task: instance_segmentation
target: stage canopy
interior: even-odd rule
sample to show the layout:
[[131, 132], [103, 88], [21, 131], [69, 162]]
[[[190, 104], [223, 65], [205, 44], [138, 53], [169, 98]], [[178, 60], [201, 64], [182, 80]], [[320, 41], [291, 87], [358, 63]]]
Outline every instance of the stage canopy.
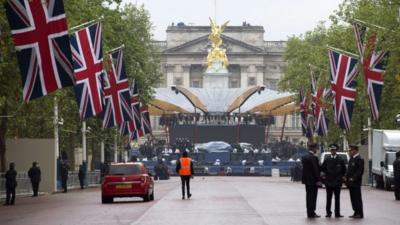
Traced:
[[240, 113], [259, 113], [267, 115], [279, 115], [288, 114], [297, 111], [299, 107], [295, 104], [296, 99], [294, 94], [286, 92], [280, 92], [266, 88], [261, 90], [260, 87], [240, 88], [214, 89], [196, 88], [171, 87], [167, 88], [155, 88], [154, 99], [150, 102], [150, 106], [153, 110], [149, 109], [151, 114], [156, 115], [175, 113], [194, 113], [196, 107], [196, 112], [224, 113], [229, 112], [238, 113], [240, 108]]

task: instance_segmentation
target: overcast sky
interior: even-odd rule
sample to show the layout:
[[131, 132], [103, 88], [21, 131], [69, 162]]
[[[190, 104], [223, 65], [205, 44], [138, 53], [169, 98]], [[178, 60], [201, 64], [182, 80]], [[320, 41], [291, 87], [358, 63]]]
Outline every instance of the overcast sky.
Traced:
[[[230, 19], [230, 25], [241, 25], [244, 20], [252, 25], [260, 25], [264, 26], [265, 32], [265, 40], [287, 40], [287, 36], [298, 35], [314, 28], [319, 21], [329, 21], [328, 18], [343, 0], [216, 0], [216, 16], [218, 25]], [[185, 24], [200, 25], [208, 25], [208, 16], [214, 17], [214, 0], [124, 0], [124, 2], [138, 3], [139, 5], [144, 4], [146, 8], [150, 13], [154, 27], [153, 31], [155, 40], [166, 40], [166, 35], [165, 31], [168, 25], [172, 23], [184, 22]]]

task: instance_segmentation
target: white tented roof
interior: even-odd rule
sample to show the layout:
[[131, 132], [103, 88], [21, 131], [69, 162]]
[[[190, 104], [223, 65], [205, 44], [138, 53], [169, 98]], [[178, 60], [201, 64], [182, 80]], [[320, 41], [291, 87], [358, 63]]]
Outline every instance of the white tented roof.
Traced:
[[[208, 112], [227, 112], [230, 105], [249, 88], [229, 88], [223, 89], [215, 88], [211, 89], [199, 88], [184, 88], [187, 90], [199, 99], [206, 108]], [[294, 95], [293, 94], [285, 92], [284, 93], [268, 89], [266, 89], [258, 93], [256, 92], [247, 99], [240, 108], [240, 112], [245, 112], [249, 111], [255, 107], [269, 102], [281, 98], [286, 97]], [[176, 92], [171, 89], [171, 87], [166, 88], [156, 88], [154, 98], [160, 100], [165, 101], [178, 106], [184, 109], [189, 112], [194, 112], [194, 108], [190, 101], [186, 97], [180, 93], [176, 94]], [[238, 112], [238, 109], [236, 109], [232, 112]]]

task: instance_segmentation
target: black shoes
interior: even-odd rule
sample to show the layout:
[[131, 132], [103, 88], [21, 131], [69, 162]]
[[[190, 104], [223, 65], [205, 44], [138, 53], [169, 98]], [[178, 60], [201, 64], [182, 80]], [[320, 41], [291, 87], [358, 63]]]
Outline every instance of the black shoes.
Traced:
[[192, 195], [193, 194], [188, 194], [188, 199], [190, 199]]
[[186, 199], [185, 198], [185, 196], [182, 196], [182, 200]]
[[336, 217], [334, 218], [341, 218], [345, 216], [338, 214], [334, 216]]
[[313, 215], [308, 216], [308, 218], [319, 218], [322, 216], [315, 214]]
[[353, 216], [349, 216], [349, 218], [357, 219], [361, 219], [364, 217], [361, 215], [351, 215]]
[[331, 214], [326, 214], [325, 218], [326, 217], [327, 218], [331, 218]]

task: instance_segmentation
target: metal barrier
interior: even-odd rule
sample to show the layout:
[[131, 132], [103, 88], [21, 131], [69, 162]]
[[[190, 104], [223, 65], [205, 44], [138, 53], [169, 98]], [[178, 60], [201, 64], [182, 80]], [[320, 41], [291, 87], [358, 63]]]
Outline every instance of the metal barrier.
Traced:
[[[87, 172], [85, 186], [91, 186], [100, 184], [101, 178], [101, 176], [100, 171], [90, 171], [92, 172]], [[68, 179], [67, 184], [68, 188], [76, 188], [80, 187], [80, 184], [79, 180], [78, 171], [70, 171], [68, 175]]]
[[[32, 194], [32, 188], [31, 184], [30, 179], [28, 176], [27, 172], [18, 172], [16, 177], [17, 181], [16, 194]], [[0, 196], [5, 196], [6, 194], [5, 181], [6, 183], [5, 174], [6, 173], [0, 173]]]

